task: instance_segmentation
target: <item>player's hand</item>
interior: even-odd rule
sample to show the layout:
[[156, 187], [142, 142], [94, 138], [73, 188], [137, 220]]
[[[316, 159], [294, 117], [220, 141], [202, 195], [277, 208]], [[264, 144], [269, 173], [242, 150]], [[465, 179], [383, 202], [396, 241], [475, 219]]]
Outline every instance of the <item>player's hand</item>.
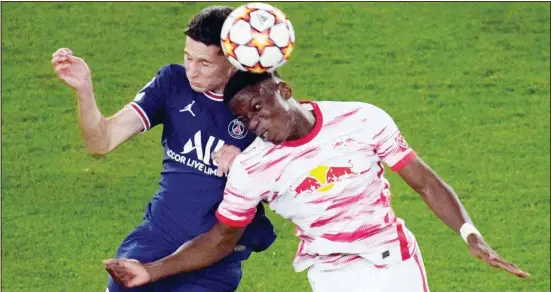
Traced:
[[241, 153], [240, 149], [232, 145], [225, 145], [218, 150], [212, 153], [213, 159], [217, 162], [218, 166], [216, 174], [217, 176], [221, 177], [225, 175], [227, 176], [229, 171], [236, 156]]
[[482, 237], [475, 234], [470, 234], [467, 238], [471, 255], [484, 261], [492, 267], [499, 268], [504, 270], [518, 277], [522, 278], [526, 278], [530, 276], [530, 274], [522, 270], [515, 265], [503, 259], [493, 250], [489, 246]]
[[145, 266], [138, 261], [133, 259], [126, 259], [122, 258], [120, 259], [114, 259], [104, 260], [103, 263], [106, 270], [116, 282], [122, 285], [127, 288], [131, 288], [141, 286], [148, 283], [152, 281], [152, 278]]
[[52, 54], [51, 63], [58, 77], [65, 83], [72, 88], [78, 91], [87, 88], [91, 86], [91, 75], [89, 67], [83, 59], [72, 55], [72, 51], [67, 48], [61, 48]]

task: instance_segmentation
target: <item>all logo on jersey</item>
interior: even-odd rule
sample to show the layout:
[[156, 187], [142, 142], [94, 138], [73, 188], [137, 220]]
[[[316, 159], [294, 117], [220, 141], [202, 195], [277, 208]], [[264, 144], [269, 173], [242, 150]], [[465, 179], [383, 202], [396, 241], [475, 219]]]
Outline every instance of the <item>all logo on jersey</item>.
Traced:
[[[184, 146], [182, 151], [178, 153], [170, 149], [168, 149], [166, 153], [169, 158], [177, 162], [193, 168], [208, 175], [215, 175], [218, 165], [211, 155], [214, 152], [220, 149], [225, 143], [225, 142], [210, 135], [205, 145], [203, 145], [201, 132], [199, 129], [192, 138], [188, 140]], [[194, 152], [195, 156], [192, 155]]]
[[220, 149], [225, 143], [225, 142], [219, 138], [214, 148], [213, 147], [214, 143], [217, 139], [210, 135], [205, 146], [203, 148], [201, 136], [201, 132], [200, 130], [195, 133], [193, 139], [188, 140], [184, 146], [183, 151], [179, 154], [188, 154], [195, 150], [197, 159], [201, 161], [207, 165], [211, 165], [211, 161], [216, 167], [216, 162], [211, 157], [211, 153], [216, 151]]
[[245, 137], [248, 132], [248, 130], [246, 126], [240, 121], [237, 119], [233, 119], [228, 126], [228, 131], [231, 137], [232, 137], [236, 139], [241, 139]]

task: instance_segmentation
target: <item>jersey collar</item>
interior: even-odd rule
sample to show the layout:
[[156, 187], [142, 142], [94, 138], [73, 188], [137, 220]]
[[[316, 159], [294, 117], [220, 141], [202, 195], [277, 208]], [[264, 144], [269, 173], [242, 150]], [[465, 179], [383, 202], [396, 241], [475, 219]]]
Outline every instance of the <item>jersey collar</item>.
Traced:
[[320, 131], [322, 127], [323, 123], [323, 117], [318, 105], [314, 102], [310, 101], [300, 101], [301, 105], [309, 110], [312, 110], [315, 116], [316, 120], [314, 125], [311, 131], [305, 136], [301, 138], [296, 140], [286, 141], [281, 146], [292, 147], [296, 147], [301, 146], [309, 142], [315, 138]]
[[207, 91], [203, 93], [206, 97], [210, 99], [215, 101], [222, 102], [224, 100], [223, 95], [223, 94], [216, 93], [212, 91]]

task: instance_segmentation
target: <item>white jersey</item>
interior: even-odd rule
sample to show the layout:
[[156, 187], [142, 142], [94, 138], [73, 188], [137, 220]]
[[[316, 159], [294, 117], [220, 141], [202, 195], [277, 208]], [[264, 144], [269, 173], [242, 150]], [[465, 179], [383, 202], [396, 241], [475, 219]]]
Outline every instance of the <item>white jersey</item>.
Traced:
[[328, 270], [335, 269], [365, 257], [380, 266], [400, 262], [411, 257], [415, 244], [414, 236], [405, 228], [403, 220], [396, 218], [390, 204], [391, 198], [389, 183], [383, 176], [384, 171], [383, 162], [395, 171], [401, 169], [415, 157], [415, 152], [408, 146], [391, 117], [383, 110], [375, 106], [360, 102], [306, 102], [301, 105], [313, 110], [316, 120], [314, 127], [306, 137], [276, 145], [257, 138], [241, 155], [237, 156], [231, 168], [223, 199], [217, 211], [219, 221], [232, 226], [245, 226], [253, 219], [258, 202], [264, 201], [278, 214], [292, 221], [297, 227], [296, 235], [301, 240], [294, 263], [295, 271], [301, 271], [313, 265]]

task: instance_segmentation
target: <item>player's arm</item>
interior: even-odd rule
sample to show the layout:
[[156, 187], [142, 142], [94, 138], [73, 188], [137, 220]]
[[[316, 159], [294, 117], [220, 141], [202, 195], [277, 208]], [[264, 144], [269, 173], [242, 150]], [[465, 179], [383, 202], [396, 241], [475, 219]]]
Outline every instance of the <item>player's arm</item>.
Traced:
[[118, 146], [136, 134], [143, 130], [143, 125], [141, 119], [131, 108], [125, 107], [111, 117], [105, 118], [101, 113], [97, 107], [92, 88], [82, 91], [77, 91], [79, 112], [79, 126], [88, 152], [93, 155], [104, 155], [112, 151]]
[[422, 161], [408, 145], [390, 116], [384, 111], [374, 108], [372, 114], [373, 118], [380, 122], [380, 130], [373, 133], [377, 153], [383, 161], [399, 174], [406, 183], [421, 196], [426, 203], [439, 218], [452, 229], [461, 235], [468, 244], [472, 255], [483, 260], [491, 266], [501, 268], [519, 277], [528, 277], [529, 275], [511, 263], [504, 260], [492, 250], [474, 226], [468, 214], [453, 189], [442, 180], [427, 164]]
[[[267, 193], [264, 189], [266, 184], [252, 183], [253, 179], [249, 177], [240, 163], [233, 163], [224, 194], [224, 198], [220, 204], [216, 213], [218, 221], [209, 231], [187, 242], [171, 255], [152, 263], [142, 264], [132, 259], [112, 259], [104, 261], [104, 267], [116, 281], [129, 288], [143, 285], [172, 275], [197, 270], [212, 265], [231, 253], [244, 231], [246, 226], [253, 220], [257, 210], [257, 206]], [[233, 155], [224, 155], [232, 158], [227, 160], [216, 160], [222, 164], [233, 162]], [[215, 155], [220, 159], [220, 155]]]
[[[415, 157], [406, 165], [397, 172], [408, 185], [419, 194], [427, 204], [442, 221], [459, 234], [462, 226], [466, 223], [473, 224], [467, 212], [461, 203], [458, 197], [452, 188], [448, 185], [431, 170], [429, 166], [418, 157]], [[471, 234], [468, 240], [476, 240], [475, 234]]]
[[143, 264], [131, 259], [112, 259], [104, 261], [105, 268], [115, 280], [128, 288], [137, 287], [169, 276], [201, 269], [209, 266], [219, 261], [231, 253], [244, 231], [245, 227], [234, 227], [218, 222], [207, 232], [200, 235], [184, 244], [172, 254], [155, 262]]
[[98, 108], [94, 95], [90, 70], [85, 61], [81, 58], [73, 56], [71, 50], [66, 48], [62, 48], [53, 53], [51, 62], [59, 78], [74, 90], [78, 96], [79, 120], [80, 129], [88, 152], [92, 154], [105, 154], [111, 151], [129, 138], [143, 129], [143, 125], [140, 118], [128, 108], [124, 108], [112, 117], [106, 118], [102, 115]]
[[424, 162], [419, 157], [415, 157], [414, 159], [397, 172], [407, 184], [420, 195], [433, 212], [446, 224], [455, 231], [465, 237], [472, 255], [488, 263], [490, 266], [503, 269], [510, 273], [522, 278], [529, 277], [529, 274], [523, 271], [513, 264], [503, 259], [494, 251], [490, 247], [476, 229], [468, 230], [463, 230], [474, 226], [466, 210], [462, 205], [457, 195], [452, 188], [448, 185]]

